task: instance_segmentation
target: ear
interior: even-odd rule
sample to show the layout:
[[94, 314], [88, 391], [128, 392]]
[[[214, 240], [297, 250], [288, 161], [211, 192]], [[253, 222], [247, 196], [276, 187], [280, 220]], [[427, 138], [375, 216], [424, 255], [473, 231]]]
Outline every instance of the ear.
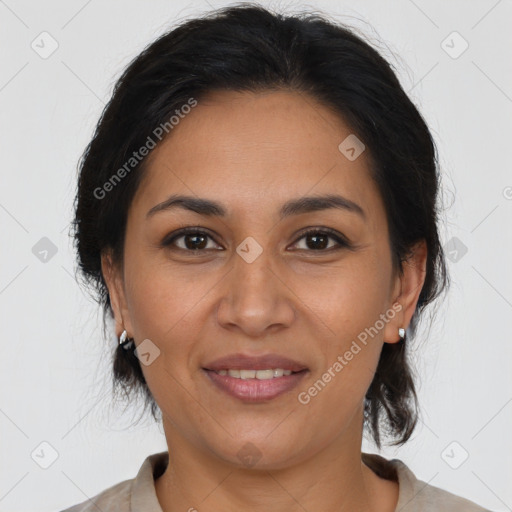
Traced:
[[118, 339], [125, 328], [129, 338], [133, 337], [133, 329], [131, 323], [126, 301], [123, 276], [120, 270], [114, 261], [112, 255], [111, 250], [105, 250], [101, 256], [101, 265], [102, 273], [108, 289], [109, 296], [115, 319], [115, 329]]
[[406, 260], [402, 262], [402, 266], [403, 272], [398, 274], [394, 279], [392, 297], [392, 310], [396, 312], [394, 316], [386, 325], [384, 331], [384, 342], [391, 343], [397, 343], [400, 339], [398, 332], [399, 327], [406, 329], [409, 325], [415, 310], [426, 277], [427, 245], [425, 240], [421, 240], [412, 247], [409, 255]]

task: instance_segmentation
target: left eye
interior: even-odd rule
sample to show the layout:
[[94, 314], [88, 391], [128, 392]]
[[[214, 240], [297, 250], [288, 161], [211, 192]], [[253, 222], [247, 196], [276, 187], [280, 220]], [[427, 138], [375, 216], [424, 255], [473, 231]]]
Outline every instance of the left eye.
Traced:
[[[349, 247], [349, 242], [336, 233], [329, 230], [314, 229], [302, 234], [298, 241], [305, 240], [306, 247], [298, 248], [301, 250], [309, 250], [318, 251], [329, 250], [334, 248]], [[333, 246], [329, 246], [329, 239], [333, 240], [336, 242]]]

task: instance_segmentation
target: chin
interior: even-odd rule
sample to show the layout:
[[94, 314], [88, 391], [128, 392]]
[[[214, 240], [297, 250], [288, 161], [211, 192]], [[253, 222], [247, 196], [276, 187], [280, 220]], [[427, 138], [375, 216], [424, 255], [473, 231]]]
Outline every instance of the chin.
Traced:
[[286, 443], [282, 437], [277, 437], [271, 440], [265, 435], [255, 437], [251, 436], [235, 441], [231, 437], [229, 441], [230, 451], [226, 452], [227, 443], [223, 443], [219, 450], [211, 448], [222, 459], [228, 464], [236, 466], [241, 469], [254, 470], [276, 470], [286, 468], [298, 462], [300, 457], [297, 447], [297, 443], [292, 442], [289, 436]]

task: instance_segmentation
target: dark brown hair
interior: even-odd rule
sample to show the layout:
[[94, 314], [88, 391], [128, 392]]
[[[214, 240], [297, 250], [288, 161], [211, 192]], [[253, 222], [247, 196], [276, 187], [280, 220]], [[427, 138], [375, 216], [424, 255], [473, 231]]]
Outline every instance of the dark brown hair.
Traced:
[[[426, 240], [428, 255], [425, 281], [405, 342], [384, 344], [375, 376], [365, 397], [365, 424], [377, 445], [381, 446], [381, 431], [395, 438], [395, 445], [406, 443], [417, 421], [417, 400], [406, 348], [415, 335], [417, 322], [425, 307], [435, 299], [449, 282], [438, 232], [438, 209], [439, 175], [435, 145], [425, 121], [402, 88], [389, 63], [353, 30], [312, 12], [286, 16], [253, 4], [238, 4], [183, 23], [157, 39], [132, 61], [119, 79], [98, 123], [93, 137], [81, 158], [73, 227], [81, 277], [93, 290], [105, 314], [113, 315], [110, 300], [101, 269], [101, 252], [111, 248], [116, 263], [122, 266], [127, 213], [144, 171], [145, 159], [113, 183], [112, 177], [148, 139], [158, 126], [169, 121], [172, 115], [192, 97], [198, 100], [212, 90], [259, 91], [285, 89], [309, 95], [338, 113], [367, 148], [372, 164], [371, 172], [385, 204], [394, 266], [400, 273], [413, 245], [420, 240]], [[155, 420], [159, 410], [146, 383], [139, 362], [133, 351], [118, 347], [113, 354], [113, 391], [122, 390], [126, 397], [141, 393]], [[108, 196], [104, 193], [108, 181]]]

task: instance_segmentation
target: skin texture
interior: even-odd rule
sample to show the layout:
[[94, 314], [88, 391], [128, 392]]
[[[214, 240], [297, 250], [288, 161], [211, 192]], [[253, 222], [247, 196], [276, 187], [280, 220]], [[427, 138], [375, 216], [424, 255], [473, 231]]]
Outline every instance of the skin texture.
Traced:
[[[383, 344], [398, 342], [398, 327], [408, 327], [425, 277], [426, 244], [417, 244], [409, 261], [404, 264], [403, 276], [393, 270], [384, 205], [369, 170], [367, 152], [350, 162], [337, 147], [352, 131], [335, 112], [306, 95], [288, 91], [258, 93], [218, 91], [204, 99], [174, 128], [170, 136], [149, 155], [147, 172], [128, 213], [124, 269], [114, 264], [106, 250], [101, 261], [114, 311], [118, 336], [124, 328], [137, 344], [149, 338], [161, 352], [151, 364], [141, 368], [161, 411], [171, 461], [166, 471], [156, 482], [157, 495], [164, 512], [184, 511], [194, 507], [200, 511], [363, 511], [394, 511], [398, 497], [398, 484], [380, 478], [361, 462], [361, 450], [364, 396], [372, 380]], [[222, 393], [209, 382], [201, 368], [216, 358], [237, 352], [254, 355], [272, 352], [299, 360], [310, 369], [298, 388], [265, 403], [249, 404]], [[298, 392], [307, 390], [351, 345], [356, 338], [396, 304], [402, 308], [306, 406], [297, 401]], [[278, 219], [278, 210], [284, 202], [304, 196], [339, 194], [360, 205], [366, 215], [333, 208]], [[174, 193], [220, 201], [228, 213], [223, 219], [177, 208], [146, 217], [147, 211]], [[203, 252], [186, 249], [187, 237], [175, 240], [174, 246], [162, 247], [162, 240], [183, 226], [200, 226], [212, 236], [205, 239]], [[301, 234], [307, 228], [331, 228], [348, 238], [355, 248], [331, 250], [339, 244], [330, 237], [324, 245]], [[249, 264], [235, 250], [248, 236], [255, 238], [264, 252]], [[246, 467], [237, 454], [249, 442], [262, 454], [255, 466]], [[198, 243], [189, 235], [188, 248]]]

